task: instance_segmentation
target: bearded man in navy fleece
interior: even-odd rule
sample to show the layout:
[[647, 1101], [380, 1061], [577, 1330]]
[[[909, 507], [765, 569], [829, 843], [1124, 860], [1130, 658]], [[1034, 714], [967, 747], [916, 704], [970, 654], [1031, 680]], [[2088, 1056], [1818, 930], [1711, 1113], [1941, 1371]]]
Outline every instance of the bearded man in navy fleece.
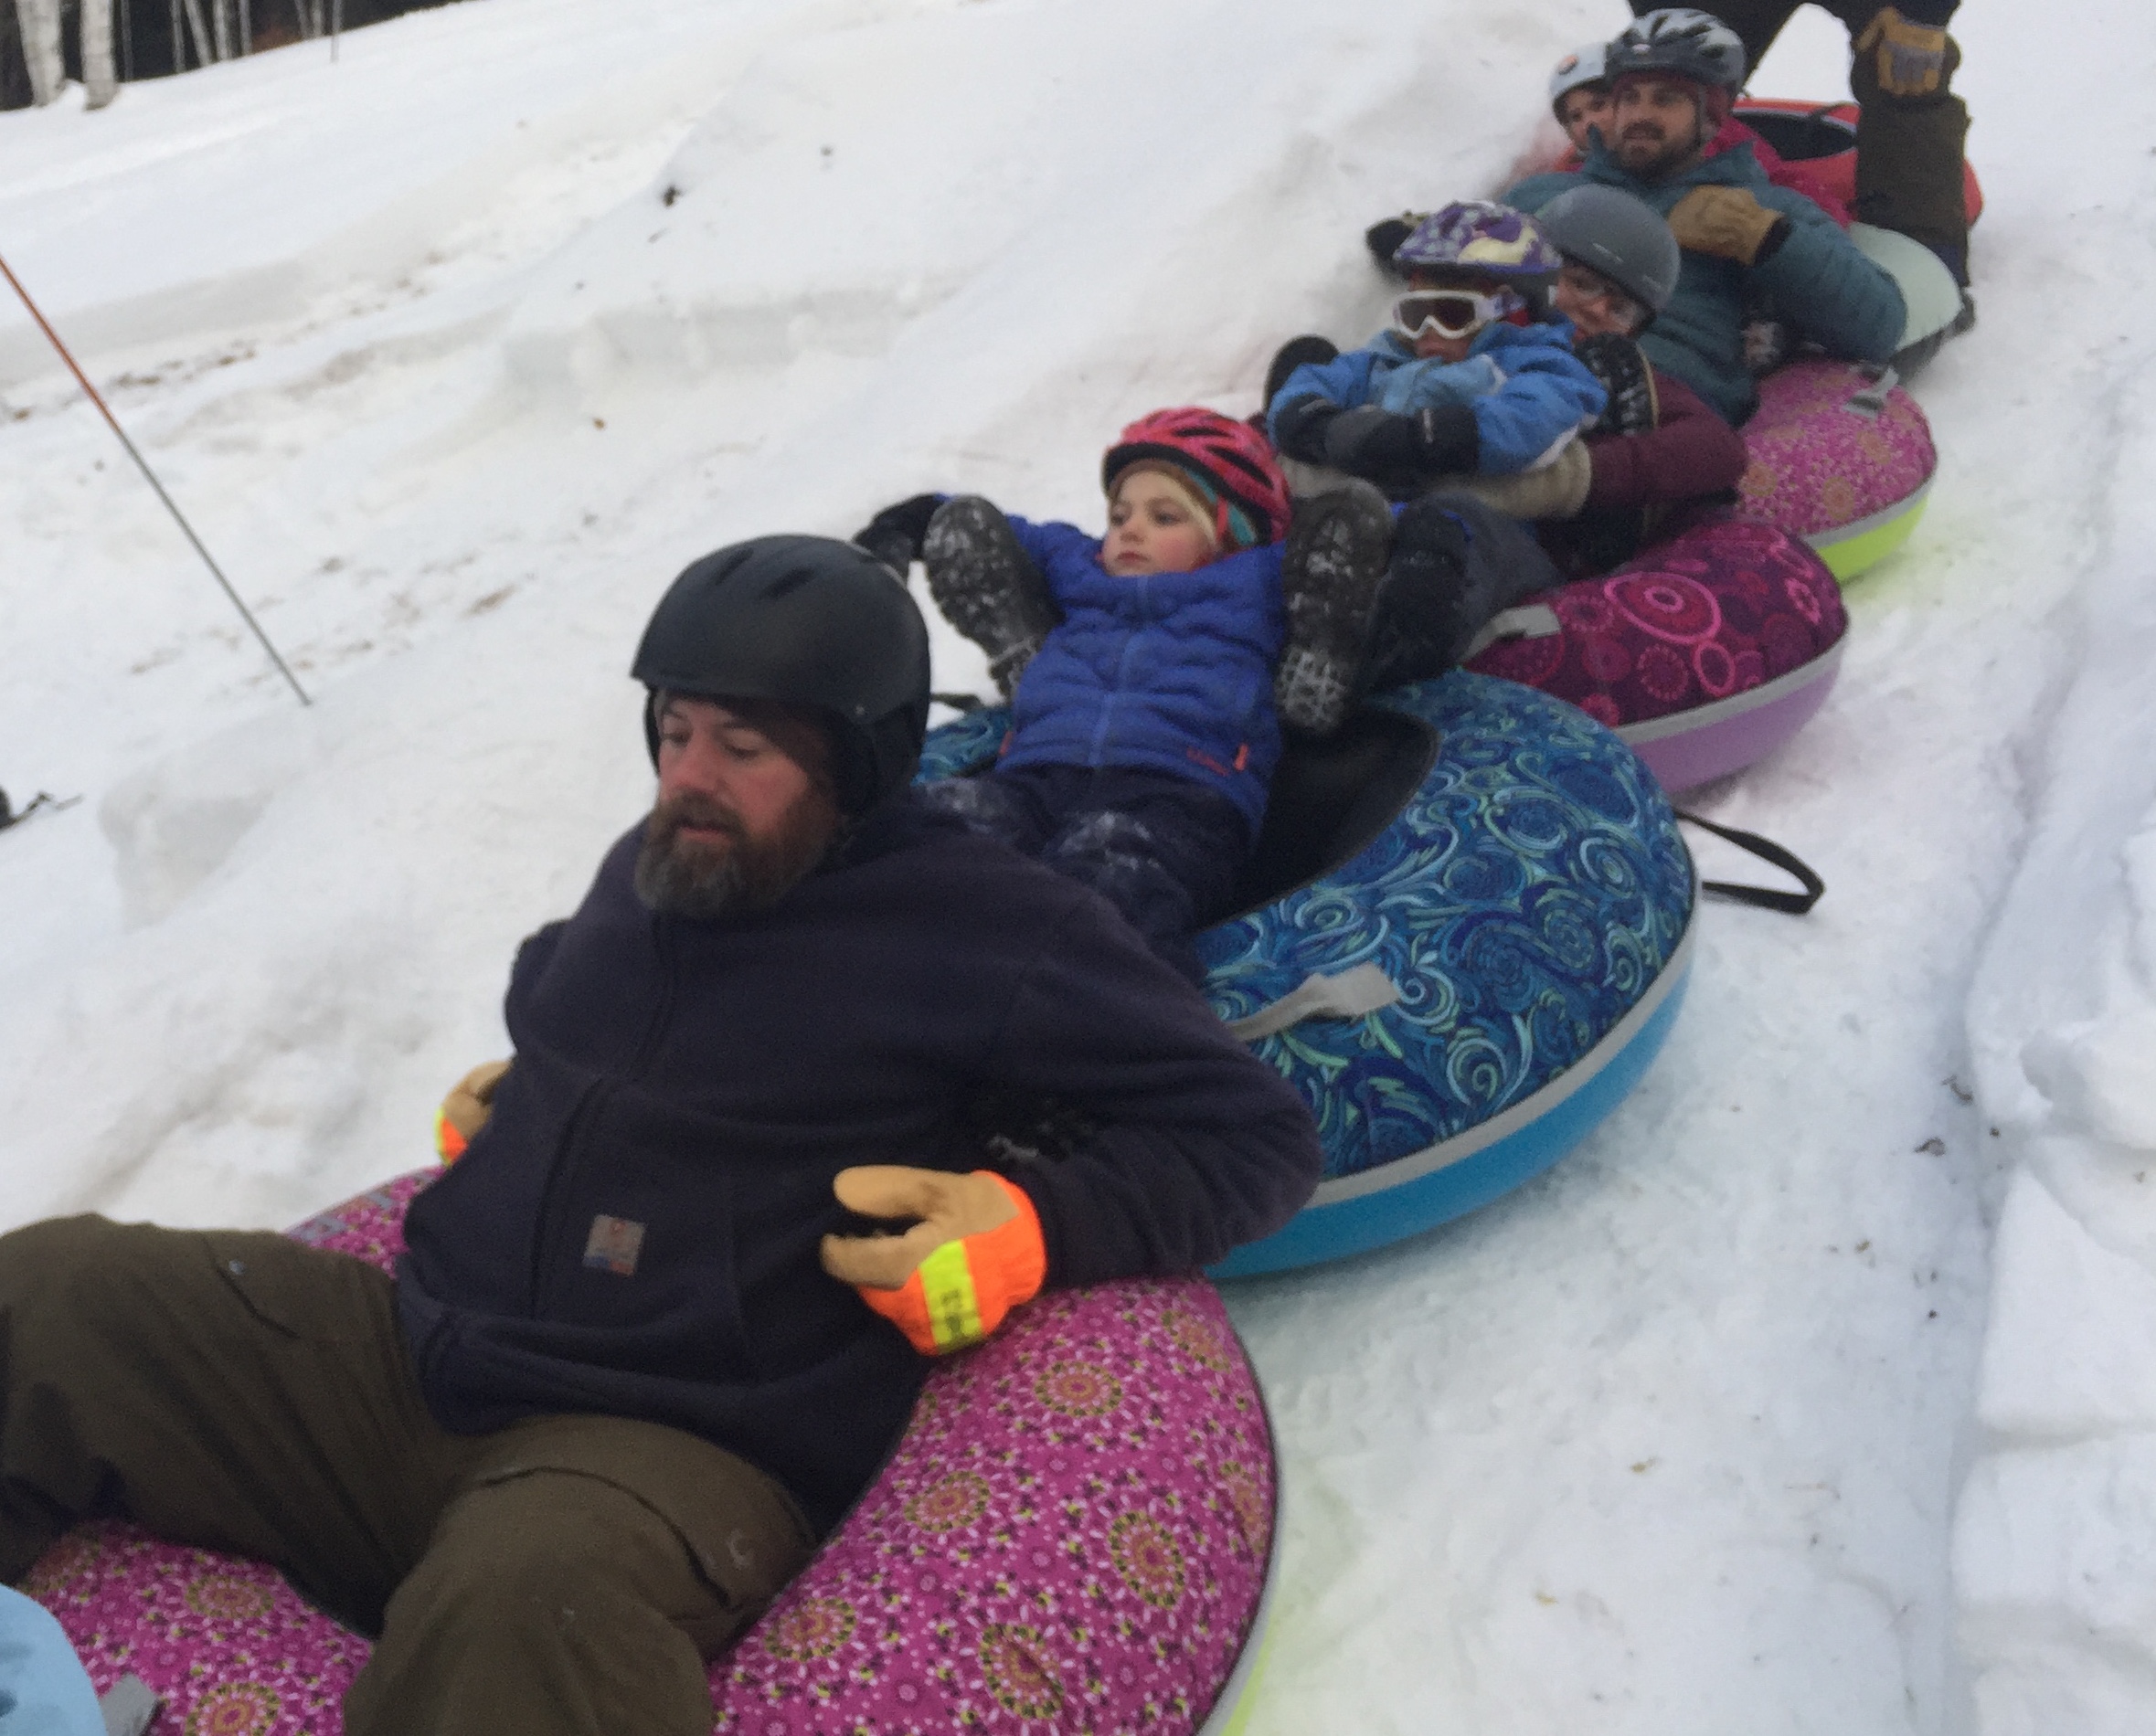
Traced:
[[[345, 1701], [349, 1736], [708, 1736], [705, 1662], [759, 1614], [862, 1489], [908, 1420], [929, 1354], [978, 1339], [1042, 1287], [1191, 1269], [1281, 1225], [1315, 1186], [1321, 1150], [1301, 1101], [1096, 894], [910, 799], [928, 707], [927, 633], [903, 586], [864, 551], [823, 539], [771, 536], [723, 550], [687, 569], [659, 607], [637, 656], [660, 797], [649, 819], [611, 848], [580, 908], [521, 947], [505, 1004], [515, 1058], [472, 1077], [445, 1107], [454, 1166], [411, 1204], [398, 1275], [265, 1233], [187, 1233], [77, 1217], [0, 1236], [0, 1580], [16, 1579], [58, 1534], [91, 1514], [122, 1514], [171, 1539], [265, 1558], [377, 1644]], [[985, 1134], [990, 1104], [1054, 1105], [1067, 1136], [1025, 1149]]]

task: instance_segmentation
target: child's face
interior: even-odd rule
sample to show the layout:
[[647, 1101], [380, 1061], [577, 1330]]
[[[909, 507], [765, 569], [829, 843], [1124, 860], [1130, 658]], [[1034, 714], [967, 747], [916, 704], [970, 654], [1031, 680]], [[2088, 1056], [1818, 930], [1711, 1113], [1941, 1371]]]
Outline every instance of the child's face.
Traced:
[[1214, 558], [1214, 542], [1208, 527], [1197, 522], [1186, 494], [1155, 470], [1133, 469], [1120, 478], [1110, 503], [1110, 529], [1102, 548], [1102, 566], [1120, 577], [1190, 571]]
[[1639, 328], [1643, 311], [1610, 281], [1590, 268], [1567, 259], [1562, 267], [1551, 293], [1551, 308], [1571, 323], [1581, 338], [1612, 333], [1630, 336]]
[[1611, 98], [1607, 86], [1582, 86], [1566, 93], [1557, 107], [1558, 118], [1574, 148], [1585, 154], [1591, 149], [1588, 129], [1601, 127], [1607, 139], [1611, 111]]

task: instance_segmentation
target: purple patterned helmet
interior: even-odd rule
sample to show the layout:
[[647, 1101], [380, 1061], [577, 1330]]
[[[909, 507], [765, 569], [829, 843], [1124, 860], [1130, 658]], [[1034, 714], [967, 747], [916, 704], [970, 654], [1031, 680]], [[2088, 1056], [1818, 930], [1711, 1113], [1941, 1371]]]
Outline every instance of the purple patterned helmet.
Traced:
[[1425, 218], [1396, 250], [1393, 262], [1405, 270], [1450, 270], [1510, 281], [1545, 278], [1556, 272], [1563, 261], [1529, 216], [1512, 207], [1487, 200], [1453, 202]]

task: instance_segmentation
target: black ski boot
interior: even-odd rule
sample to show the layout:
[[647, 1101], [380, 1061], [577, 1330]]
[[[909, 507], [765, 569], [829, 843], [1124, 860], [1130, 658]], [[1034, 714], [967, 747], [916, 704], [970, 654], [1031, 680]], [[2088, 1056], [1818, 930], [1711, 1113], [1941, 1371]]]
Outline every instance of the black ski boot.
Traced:
[[1363, 691], [1375, 692], [1441, 674], [1455, 663], [1457, 651], [1477, 629], [1463, 625], [1470, 611], [1467, 587], [1469, 535], [1456, 514], [1445, 511], [1434, 498], [1425, 497], [1404, 509], [1397, 524], [1391, 563], [1383, 581]]
[[1300, 367], [1308, 365], [1321, 365], [1337, 358], [1340, 353], [1336, 344], [1322, 335], [1305, 334], [1291, 339], [1276, 352], [1268, 371], [1259, 413], [1252, 421], [1261, 427], [1273, 401], [1290, 376]]
[[1364, 691], [1375, 692], [1405, 683], [1435, 678], [1462, 662], [1483, 628], [1499, 613], [1562, 582], [1562, 577], [1525, 526], [1470, 496], [1426, 495], [1407, 505], [1397, 523], [1392, 558], [1378, 603]]
[[951, 627], [988, 652], [990, 671], [1004, 698], [1009, 699], [1024, 669], [1061, 616], [1042, 574], [1019, 544], [1004, 514], [984, 498], [961, 495], [943, 503], [929, 523], [922, 551], [930, 595]]
[[1339, 728], [1358, 689], [1372, 619], [1393, 536], [1393, 517], [1385, 498], [1375, 487], [1358, 478], [1332, 492], [1299, 501], [1286, 543], [1281, 579], [1287, 637], [1277, 667], [1274, 703], [1283, 724], [1311, 735], [1326, 736]]

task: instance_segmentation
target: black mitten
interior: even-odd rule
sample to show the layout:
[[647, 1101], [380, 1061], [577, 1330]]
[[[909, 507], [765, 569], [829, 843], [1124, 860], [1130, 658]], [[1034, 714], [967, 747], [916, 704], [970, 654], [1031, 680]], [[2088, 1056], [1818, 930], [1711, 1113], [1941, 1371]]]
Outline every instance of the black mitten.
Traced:
[[922, 493], [885, 508], [850, 539], [903, 577], [912, 563], [920, 558], [929, 523], [946, 497], [934, 493]]
[[1474, 471], [1479, 456], [1479, 436], [1471, 409], [1463, 406], [1428, 407], [1411, 415], [1394, 414], [1371, 405], [1343, 412], [1326, 429], [1325, 461], [1336, 468], [1368, 479], [1397, 498], [1408, 498], [1436, 476]]
[[1407, 272], [1395, 262], [1395, 254], [1423, 219], [1421, 214], [1409, 212], [1399, 217], [1384, 219], [1365, 230], [1365, 242], [1376, 263], [1388, 274], [1405, 279]]

